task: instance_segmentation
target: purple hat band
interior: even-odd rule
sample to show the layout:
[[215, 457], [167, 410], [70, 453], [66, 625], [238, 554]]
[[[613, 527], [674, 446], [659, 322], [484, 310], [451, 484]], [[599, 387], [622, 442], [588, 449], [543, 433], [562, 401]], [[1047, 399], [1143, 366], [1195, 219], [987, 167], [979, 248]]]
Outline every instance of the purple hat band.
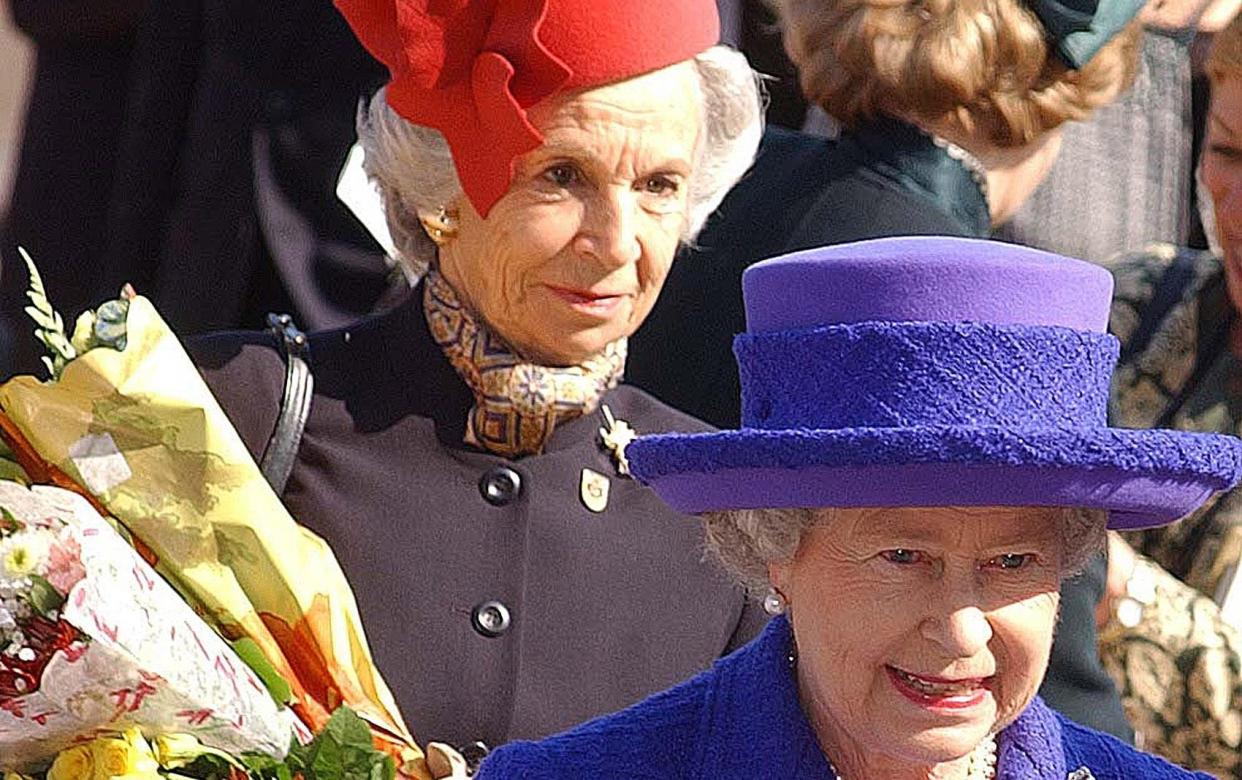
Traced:
[[973, 239], [903, 238], [876, 240], [800, 252], [754, 265], [742, 277], [749, 330], [734, 341], [741, 376], [743, 428], [731, 432], [642, 436], [626, 449], [631, 471], [673, 507], [686, 512], [771, 507], [990, 505], [1078, 506], [1108, 510], [1112, 528], [1135, 528], [1167, 524], [1194, 510], [1214, 492], [1233, 487], [1242, 475], [1242, 441], [1233, 436], [1161, 430], [1126, 430], [1107, 427], [1106, 410], [1110, 378], [1118, 356], [1118, 341], [1105, 333], [1111, 300], [1112, 277], [1101, 267], [1017, 246]]
[[1057, 327], [971, 323], [866, 322], [794, 331], [737, 336], [734, 343], [742, 386], [742, 426], [755, 429], [819, 429], [981, 425], [1015, 425], [1055, 428], [1099, 427], [1106, 424], [1109, 383], [1120, 347], [1111, 335]]

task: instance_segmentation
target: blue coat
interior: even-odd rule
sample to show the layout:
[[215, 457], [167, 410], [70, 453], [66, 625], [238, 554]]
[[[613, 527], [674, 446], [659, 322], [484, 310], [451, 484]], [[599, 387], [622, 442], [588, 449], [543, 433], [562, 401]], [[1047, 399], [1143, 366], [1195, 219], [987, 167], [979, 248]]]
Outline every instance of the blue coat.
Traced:
[[[813, 732], [800, 707], [788, 660], [791, 633], [785, 618], [773, 619], [760, 637], [700, 675], [618, 713], [591, 721], [567, 732], [536, 742], [512, 742], [485, 760], [475, 780], [550, 780], [557, 778], [696, 780], [831, 780], [832, 775]], [[998, 738], [998, 780], [1161, 780], [1187, 777], [1211, 780], [1209, 775], [1183, 770], [1107, 736], [1079, 726], [1050, 710], [1037, 698]]]

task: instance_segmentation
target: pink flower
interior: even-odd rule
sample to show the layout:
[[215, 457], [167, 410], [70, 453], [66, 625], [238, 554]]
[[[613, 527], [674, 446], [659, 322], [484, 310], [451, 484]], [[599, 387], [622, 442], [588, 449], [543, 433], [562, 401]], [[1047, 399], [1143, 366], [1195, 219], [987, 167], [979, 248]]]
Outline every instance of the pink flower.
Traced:
[[48, 564], [46, 578], [51, 585], [59, 592], [64, 595], [68, 594], [72, 587], [84, 578], [86, 573], [80, 559], [81, 551], [78, 541], [70, 536], [51, 546], [48, 556]]

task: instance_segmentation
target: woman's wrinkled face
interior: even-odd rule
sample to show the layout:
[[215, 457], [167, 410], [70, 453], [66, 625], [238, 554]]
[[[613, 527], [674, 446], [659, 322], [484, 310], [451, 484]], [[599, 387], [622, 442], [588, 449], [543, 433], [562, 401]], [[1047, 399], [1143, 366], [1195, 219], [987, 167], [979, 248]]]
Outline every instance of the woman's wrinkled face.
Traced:
[[1216, 218], [1218, 238], [1223, 248], [1227, 285], [1234, 307], [1242, 311], [1242, 79], [1227, 77], [1214, 81], [1201, 171], [1203, 180], [1210, 194]]
[[788, 602], [798, 653], [798, 679], [802, 702], [831, 758], [852, 766], [887, 761], [899, 765], [931, 765], [959, 759], [1020, 714], [1036, 694], [1048, 662], [1056, 618], [1062, 559], [1062, 509], [1021, 507], [877, 508], [836, 510], [831, 519], [808, 530], [793, 561], [770, 566], [772, 581]]
[[650, 311], [665, 280], [687, 222], [688, 187], [702, 122], [698, 74], [692, 62], [685, 62], [626, 81], [561, 96], [532, 108], [529, 118], [545, 139], [543, 145], [518, 160], [510, 190], [483, 219], [464, 198], [458, 203], [460, 226], [457, 236], [440, 248], [440, 267], [449, 284], [495, 330], [526, 358], [554, 365], [573, 364], [600, 352], [608, 343], [633, 333]]

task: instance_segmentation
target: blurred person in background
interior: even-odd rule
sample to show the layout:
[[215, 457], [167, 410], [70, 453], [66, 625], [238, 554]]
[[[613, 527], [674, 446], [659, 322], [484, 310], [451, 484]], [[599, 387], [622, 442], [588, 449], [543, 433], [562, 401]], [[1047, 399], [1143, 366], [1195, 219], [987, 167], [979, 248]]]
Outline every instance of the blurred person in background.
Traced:
[[[694, 673], [755, 635], [767, 615], [702, 560], [702, 535], [628, 476], [622, 449], [630, 430], [703, 430], [705, 426], [623, 382], [628, 338], [648, 315], [674, 258], [752, 161], [763, 128], [757, 80], [741, 54], [720, 45], [714, 0], [449, 4], [384, 0], [341, 0], [340, 7], [363, 43], [389, 68], [391, 79], [363, 110], [358, 131], [397, 252], [419, 285], [396, 307], [375, 317], [308, 337], [314, 388], [300, 437], [277, 442], [296, 454], [282, 495], [294, 516], [332, 545], [351, 580], [374, 652], [413, 731], [420, 739], [450, 742], [471, 757], [513, 738], [541, 736], [627, 704]], [[205, 337], [193, 349], [208, 381], [257, 458], [266, 451], [281, 414], [286, 365], [268, 337], [257, 333]]]
[[[81, 220], [57, 229], [46, 219], [28, 218], [29, 246], [43, 271], [51, 300], [64, 311], [75, 312], [112, 297], [125, 282], [153, 300], [180, 334], [190, 335], [214, 329], [261, 326], [268, 311], [290, 312], [304, 327], [334, 327], [385, 305], [409, 289], [359, 222], [334, 196], [338, 173], [356, 137], [353, 118], [360, 98], [380, 86], [383, 69], [358, 43], [329, 0], [291, 0], [277, 4], [221, 0], [167, 0], [106, 17], [109, 24], [128, 23], [127, 63], [102, 84], [108, 61], [67, 89], [49, 107], [74, 152], [57, 158], [47, 154], [27, 172], [40, 191], [56, 193], [50, 214], [81, 211]], [[5, 313], [17, 328], [10, 365], [0, 365], [0, 375], [40, 372], [37, 341], [29, 337], [20, 311], [27, 277], [20, 264], [5, 284]], [[78, 20], [70, 5], [23, 2], [33, 16]], [[88, 120], [72, 113], [96, 104], [103, 106]], [[63, 187], [75, 177], [90, 177], [89, 186]], [[44, 149], [58, 136], [42, 129]], [[108, 127], [107, 139], [95, 137], [97, 127]], [[77, 209], [75, 200], [89, 201], [92, 209]]]
[[0, 378], [14, 373], [18, 367], [37, 368], [41, 345], [31, 335], [33, 328], [23, 313], [28, 276], [16, 249], [23, 245], [38, 262], [46, 287], [65, 311], [78, 312], [98, 303], [93, 298], [99, 278], [99, 262], [105, 238], [106, 211], [121, 129], [126, 115], [126, 85], [133, 57], [135, 35], [148, 0], [76, 0], [72, 2], [47, 2], [43, 0], [8, 0], [8, 10], [17, 28], [35, 45], [35, 66], [8, 210], [0, 222], [0, 365]]
[[1104, 264], [1123, 252], [1135, 252], [1154, 242], [1185, 246], [1199, 230], [1195, 205], [1194, 166], [1200, 151], [1204, 114], [1196, 87], [1198, 45], [1229, 22], [1241, 4], [1238, 0], [1164, 0], [1147, 4], [1140, 17], [1144, 24], [1143, 50], [1134, 86], [1117, 101], [1097, 110], [1088, 120], [1067, 124], [1061, 151], [1048, 176], [1009, 221], [997, 228], [996, 237]]
[[381, 84], [383, 69], [358, 43], [329, 0], [291, 0], [279, 3], [254, 3], [247, 0], [168, 0], [153, 4], [140, 29], [108, 214], [107, 241], [101, 250], [99, 300], [111, 297], [121, 284], [129, 283], [153, 300], [181, 335], [223, 328], [260, 327], [267, 311], [289, 311], [303, 327], [333, 327], [371, 311], [387, 290], [391, 270], [359, 223], [334, 197], [337, 175], [355, 138], [353, 119], [359, 100]]
[[[1138, 428], [1155, 427], [1242, 434], [1242, 180], [1242, 18], [1235, 18], [1216, 38], [1206, 67], [1212, 88], [1200, 174], [1210, 199], [1220, 253], [1159, 244], [1120, 256], [1111, 263], [1116, 285], [1110, 328], [1122, 342], [1121, 358], [1114, 385], [1111, 414], [1116, 424]], [[1110, 577], [1113, 611], [1103, 635], [1105, 654], [1125, 683], [1126, 705], [1150, 748], [1179, 761], [1230, 777], [1242, 776], [1239, 751], [1242, 746], [1242, 645], [1235, 628], [1242, 625], [1242, 580], [1237, 569], [1242, 557], [1242, 495], [1237, 490], [1223, 495], [1181, 525], [1127, 536], [1145, 558], [1136, 558], [1120, 539], [1113, 539]]]
[[383, 68], [364, 51], [328, 0], [293, 0], [275, 4], [220, 0], [186, 0], [53, 3], [12, 0], [13, 16], [39, 43], [39, 67], [6, 237], [0, 243], [5, 262], [0, 317], [5, 317], [12, 348], [0, 363], [0, 376], [43, 371], [22, 312], [27, 275], [14, 250], [25, 243], [41, 268], [51, 301], [64, 312], [76, 312], [111, 298], [125, 282], [154, 300], [180, 334], [188, 335], [226, 327], [261, 326], [268, 311], [286, 311], [307, 328], [340, 325], [400, 297], [409, 287], [356, 218], [334, 196], [338, 175], [356, 136], [353, 118], [359, 99], [379, 86]]

